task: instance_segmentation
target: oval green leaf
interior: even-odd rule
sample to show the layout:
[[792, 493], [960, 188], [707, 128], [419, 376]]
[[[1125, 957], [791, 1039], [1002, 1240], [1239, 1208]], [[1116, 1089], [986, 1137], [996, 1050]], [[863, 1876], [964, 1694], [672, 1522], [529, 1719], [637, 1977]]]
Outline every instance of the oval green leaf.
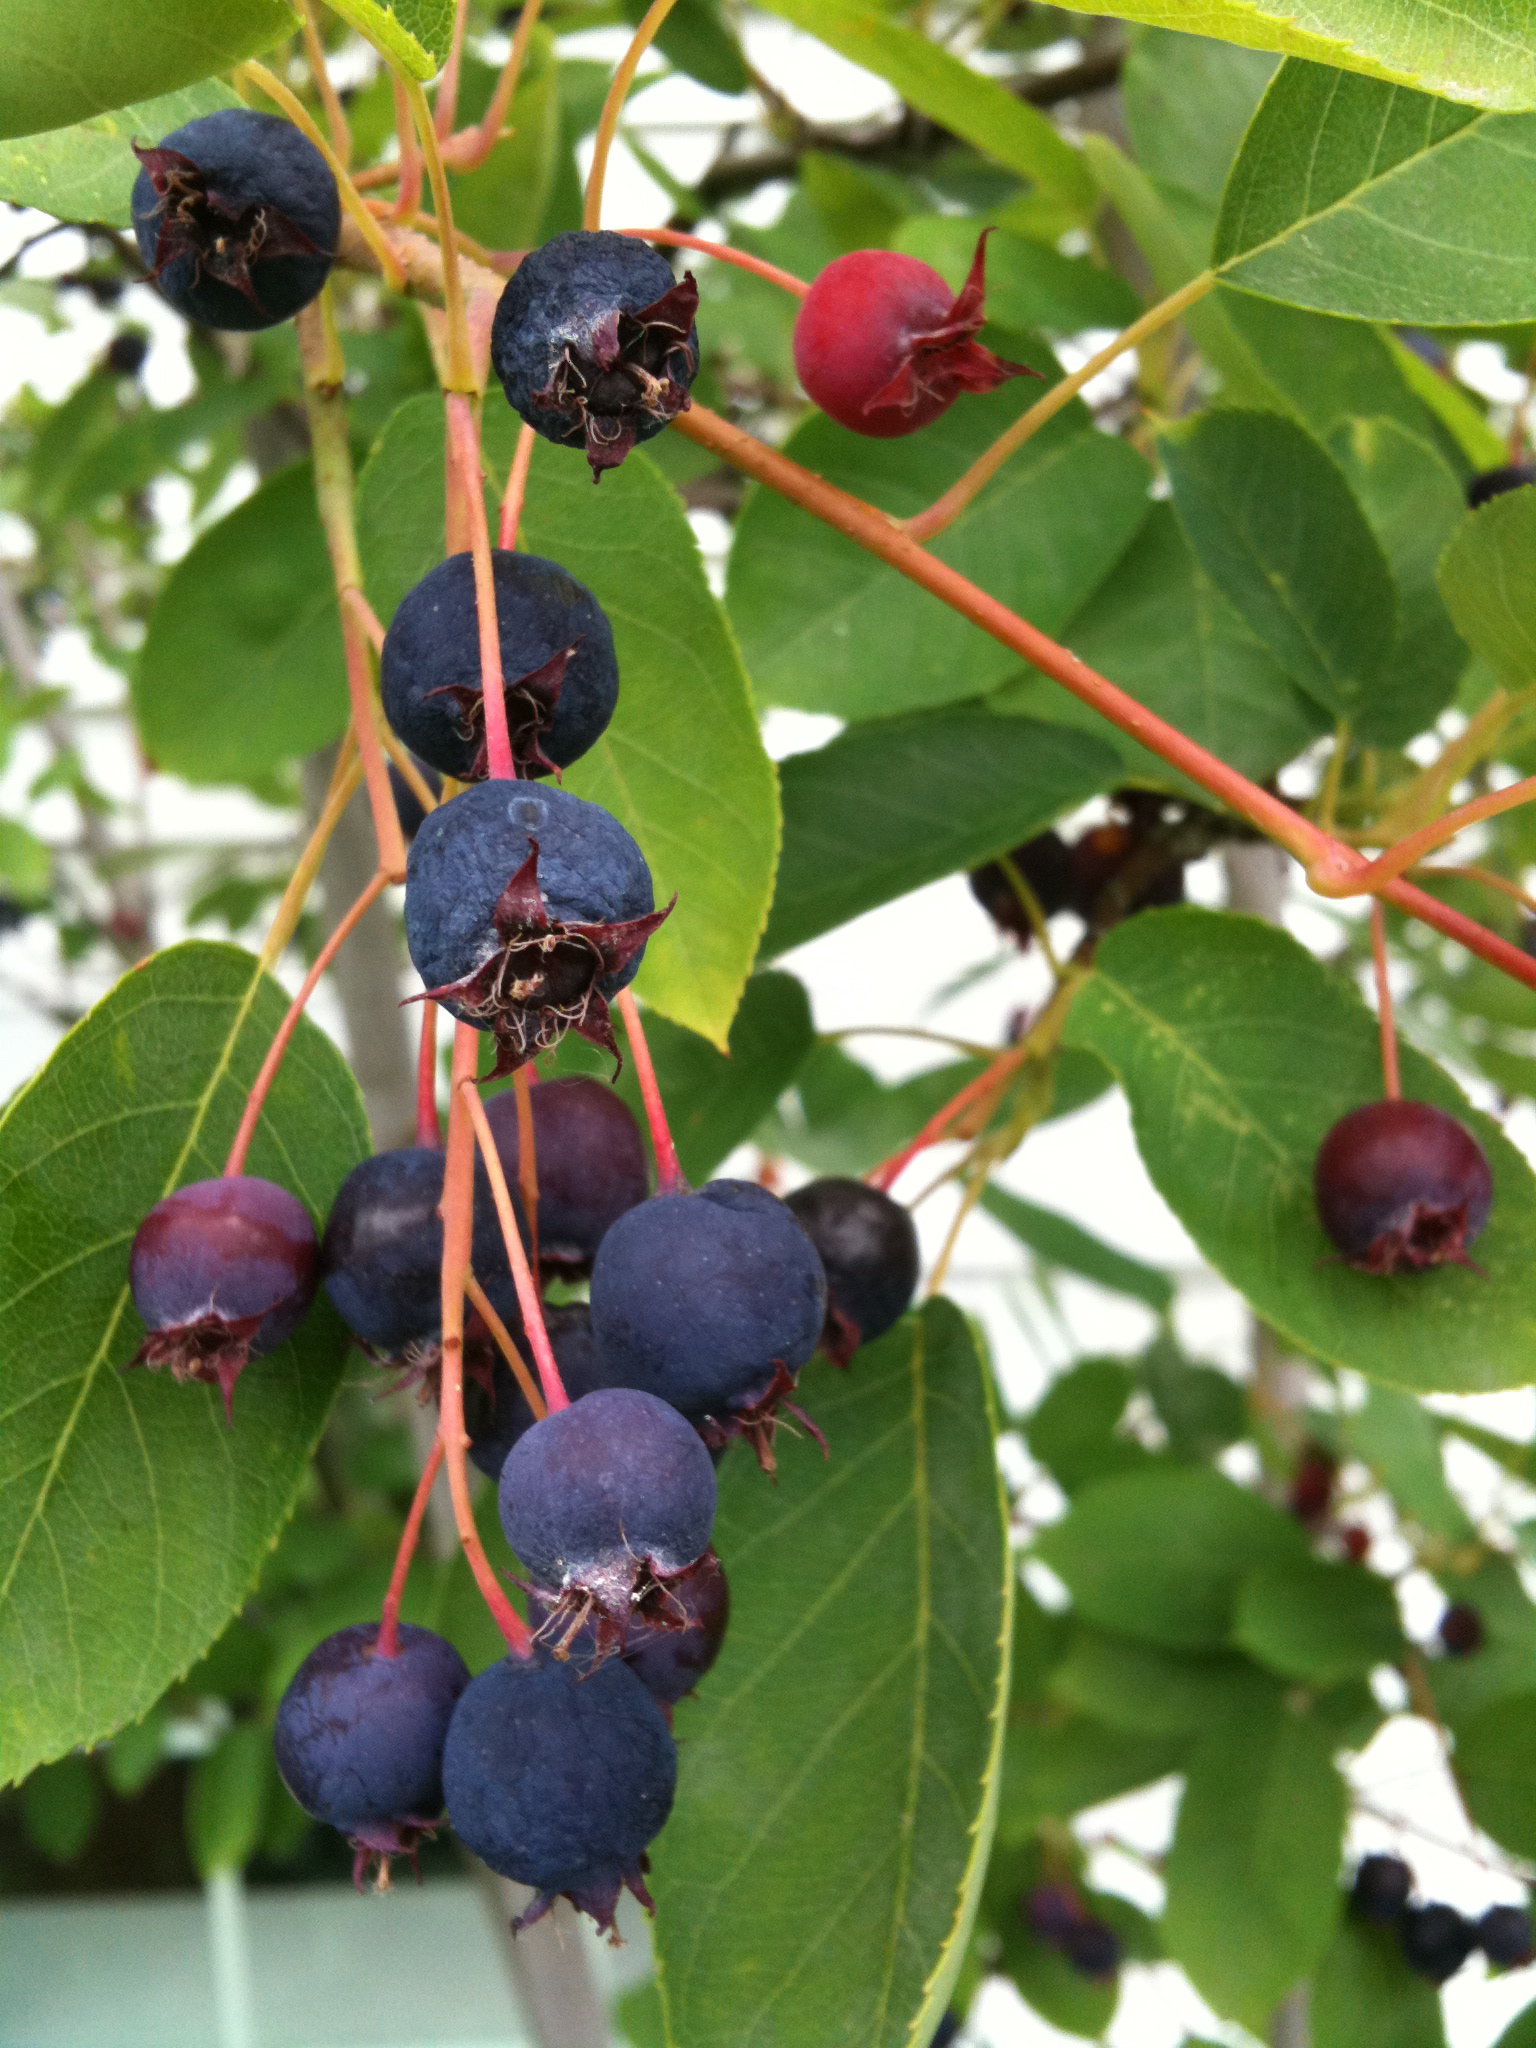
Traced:
[[219, 109], [243, 104], [235, 93], [219, 81], [211, 79], [139, 104], [123, 107], [78, 124], [0, 143], [0, 197], [14, 204], [35, 207], [62, 220], [127, 228], [131, 225], [130, 193], [140, 168], [130, 144], [156, 142], [176, 127]]
[[1263, 1566], [1248, 1575], [1239, 1587], [1233, 1639], [1254, 1658], [1278, 1675], [1325, 1687], [1368, 1674], [1378, 1664], [1395, 1662], [1405, 1650], [1395, 1597], [1390, 1582], [1357, 1566], [1308, 1558]]
[[1459, 632], [1507, 686], [1520, 691], [1536, 681], [1536, 492], [1529, 488], [1503, 493], [1463, 519], [1447, 545], [1438, 568], [1439, 590]]

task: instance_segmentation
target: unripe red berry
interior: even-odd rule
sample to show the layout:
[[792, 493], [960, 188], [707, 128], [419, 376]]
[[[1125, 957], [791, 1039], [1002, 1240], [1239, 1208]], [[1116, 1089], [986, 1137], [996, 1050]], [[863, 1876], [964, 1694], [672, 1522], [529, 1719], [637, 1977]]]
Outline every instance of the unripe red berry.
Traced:
[[1388, 1099], [1361, 1106], [1338, 1121], [1327, 1134], [1317, 1154], [1314, 1179], [1317, 1210], [1325, 1231], [1348, 1263], [1373, 1274], [1395, 1274], [1451, 1263], [1467, 1263], [1466, 1250], [1485, 1225], [1492, 1202], [1492, 1178], [1485, 1152], [1465, 1126], [1444, 1111], [1422, 1102]]
[[910, 434], [942, 414], [962, 391], [988, 392], [1010, 377], [1037, 374], [997, 356], [974, 340], [984, 322], [984, 231], [965, 285], [955, 295], [938, 272], [916, 258], [885, 250], [859, 250], [834, 260], [815, 280], [797, 318], [794, 334], [795, 367], [803, 388], [824, 412], [852, 431], [881, 439]]

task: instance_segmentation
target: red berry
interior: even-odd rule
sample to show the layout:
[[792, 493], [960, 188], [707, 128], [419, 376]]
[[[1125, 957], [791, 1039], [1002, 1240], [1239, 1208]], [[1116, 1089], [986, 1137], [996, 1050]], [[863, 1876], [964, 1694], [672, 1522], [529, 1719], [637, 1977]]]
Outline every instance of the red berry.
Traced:
[[857, 251], [834, 260], [815, 280], [795, 322], [794, 350], [797, 373], [806, 392], [830, 417], [857, 433], [880, 438], [905, 436], [940, 416], [962, 391], [988, 392], [1010, 377], [1039, 374], [999, 357], [975, 341], [984, 319], [984, 230], [965, 286], [955, 295], [938, 272], [916, 258], [884, 250]]
[[1484, 1151], [1466, 1127], [1444, 1111], [1422, 1102], [1389, 1099], [1363, 1105], [1337, 1122], [1323, 1140], [1315, 1163], [1315, 1197], [1322, 1226], [1347, 1262], [1372, 1274], [1397, 1274], [1450, 1262], [1467, 1264], [1466, 1251], [1485, 1225], [1492, 1202], [1491, 1172]]
[[1303, 1523], [1311, 1524], [1322, 1521], [1328, 1514], [1337, 1472], [1336, 1462], [1326, 1448], [1310, 1442], [1304, 1448], [1291, 1480], [1287, 1502], [1289, 1512]]
[[1347, 1557], [1356, 1564], [1363, 1563], [1370, 1551], [1371, 1539], [1368, 1530], [1358, 1525], [1352, 1524], [1341, 1527], [1338, 1533], [1343, 1548]]

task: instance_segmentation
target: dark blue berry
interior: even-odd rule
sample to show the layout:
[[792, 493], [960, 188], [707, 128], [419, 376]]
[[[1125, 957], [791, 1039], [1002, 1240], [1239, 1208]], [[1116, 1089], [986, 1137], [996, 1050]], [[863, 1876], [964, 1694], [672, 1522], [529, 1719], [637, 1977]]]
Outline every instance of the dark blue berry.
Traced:
[[[692, 1692], [714, 1663], [723, 1643], [729, 1618], [730, 1596], [726, 1575], [715, 1552], [709, 1548], [692, 1566], [665, 1585], [665, 1602], [653, 1603], [653, 1611], [637, 1610], [628, 1621], [621, 1652], [624, 1662], [635, 1671], [655, 1699], [668, 1708]], [[654, 1610], [659, 1606], [663, 1610], [657, 1619]]]
[[[510, 1448], [533, 1426], [535, 1416], [505, 1360], [497, 1355], [487, 1385], [466, 1379], [464, 1390], [465, 1421], [470, 1437], [469, 1455], [478, 1468], [493, 1480], [498, 1480]], [[609, 1385], [591, 1333], [589, 1309], [585, 1303], [544, 1309], [545, 1324], [561, 1379], [573, 1404], [585, 1395]], [[519, 1324], [513, 1327], [514, 1338], [533, 1376], [532, 1354]]]
[[699, 1436], [669, 1403], [634, 1388], [611, 1386], [588, 1394], [528, 1429], [509, 1450], [499, 1479], [499, 1510], [506, 1539], [535, 1583], [561, 1595], [562, 1617], [549, 1625], [551, 1638], [570, 1637], [590, 1613], [599, 1623], [599, 1649], [618, 1648], [632, 1610], [645, 1605], [663, 1621], [669, 1619], [663, 1583], [696, 1562], [709, 1543], [716, 1503], [715, 1468]]
[[786, 1390], [819, 1342], [826, 1311], [826, 1281], [814, 1246], [784, 1204], [755, 1183], [718, 1179], [695, 1193], [658, 1196], [620, 1217], [600, 1245], [590, 1285], [593, 1327], [604, 1362], [616, 1379], [657, 1394], [716, 1435], [756, 1427], [764, 1409]]
[[[602, 735], [614, 713], [619, 679], [609, 623], [593, 594], [556, 564], [527, 554], [496, 550], [492, 557], [508, 728], [519, 775], [541, 776], [574, 763]], [[473, 559], [468, 553], [450, 556], [405, 595], [390, 624], [381, 655], [383, 707], [394, 731], [418, 756], [461, 780], [481, 780], [488, 771]]]
[[336, 183], [322, 155], [299, 130], [283, 119], [240, 108], [229, 107], [175, 129], [153, 148], [134, 147], [142, 165], [131, 195], [131, 213], [139, 250], [161, 295], [190, 321], [228, 330], [262, 329], [287, 319], [318, 296], [333, 263], [341, 221]]
[[[1033, 892], [1043, 914], [1047, 919], [1075, 905], [1076, 895], [1073, 850], [1055, 831], [1048, 831], [1014, 849], [1007, 857]], [[967, 875], [972, 894], [998, 927], [1015, 938], [1021, 949], [1027, 949], [1033, 939], [1033, 928], [1021, 897], [1001, 860], [985, 864]]]
[[[395, 763], [391, 762], [388, 770], [391, 789], [403, 837], [408, 845], [414, 838], [428, 812], [408, 780]], [[441, 795], [441, 775], [427, 763], [417, 760], [415, 764], [435, 798]]]
[[1525, 1908], [1512, 1905], [1498, 1905], [1487, 1910], [1476, 1924], [1476, 1940], [1490, 1964], [1497, 1968], [1512, 1968], [1524, 1966], [1533, 1960], [1533, 1936], [1530, 1915]]
[[608, 232], [569, 231], [557, 235], [524, 258], [504, 290], [494, 320], [491, 345], [492, 363], [513, 409], [548, 440], [585, 449], [594, 477], [619, 464], [634, 445], [659, 433], [686, 405], [700, 357], [694, 320], [698, 296], [691, 273], [678, 284], [666, 260], [642, 241]]
[[129, 1263], [133, 1302], [148, 1332], [132, 1363], [157, 1368], [168, 1365], [178, 1380], [193, 1379], [220, 1386], [228, 1415], [235, 1381], [246, 1363], [272, 1352], [295, 1331], [311, 1304], [318, 1282], [318, 1245], [309, 1212], [292, 1194], [268, 1181], [244, 1175], [189, 1184], [159, 1202], [147, 1213], [135, 1236]]
[[650, 872], [635, 841], [608, 812], [558, 789], [517, 781], [477, 783], [434, 811], [420, 829], [409, 853], [404, 917], [409, 953], [429, 992], [459, 1018], [495, 1035], [498, 1076], [555, 1045], [569, 1028], [618, 1057], [607, 1004], [638, 972], [646, 941], [667, 912], [656, 913]]
[[1466, 1657], [1476, 1654], [1483, 1646], [1487, 1633], [1479, 1610], [1469, 1603], [1457, 1602], [1447, 1606], [1437, 1627], [1443, 1651], [1450, 1657]]
[[1400, 1931], [1403, 1952], [1410, 1970], [1436, 1984], [1444, 1983], [1457, 1973], [1478, 1943], [1477, 1930], [1464, 1916], [1449, 1905], [1434, 1903], [1408, 1909], [1401, 1920]]
[[845, 1363], [856, 1349], [891, 1328], [911, 1303], [919, 1275], [919, 1245], [909, 1212], [884, 1192], [853, 1179], [825, 1178], [810, 1183], [788, 1195], [785, 1203], [815, 1247], [826, 1275], [828, 1300], [823, 1346], [838, 1363]]
[[1474, 476], [1466, 486], [1466, 499], [1470, 508], [1478, 509], [1496, 496], [1536, 483], [1536, 463], [1522, 462], [1500, 466]]
[[[539, 1083], [530, 1096], [538, 1190], [538, 1233], [540, 1262], [572, 1272], [588, 1270], [603, 1237], [619, 1217], [646, 1199], [649, 1186], [645, 1149], [637, 1123], [624, 1100], [612, 1088], [593, 1078], [573, 1077]], [[509, 1091], [492, 1098], [486, 1109], [509, 1188], [517, 1189], [520, 1161], [517, 1098]]]
[[950, 2048], [957, 2039], [961, 2030], [961, 2022], [959, 2016], [952, 2010], [948, 2010], [941, 2018], [927, 2048]]
[[561, 1894], [609, 1930], [620, 1893], [626, 1886], [649, 1907], [643, 1879], [645, 1851], [668, 1817], [675, 1791], [677, 1754], [662, 1711], [638, 1678], [616, 1658], [581, 1676], [571, 1665], [540, 1653], [530, 1662], [508, 1657], [474, 1678], [455, 1709], [444, 1754], [443, 1775], [449, 1818], [464, 1844], [499, 1874], [531, 1888], [538, 1896], [516, 1925], [537, 1920]]
[[1363, 1858], [1357, 1868], [1351, 1894], [1352, 1909], [1363, 1917], [1383, 1924], [1395, 1922], [1406, 1909], [1413, 1885], [1412, 1869], [1401, 1858], [1386, 1854], [1373, 1854]]
[[1457, 1119], [1428, 1103], [1386, 1098], [1351, 1111], [1330, 1129], [1319, 1148], [1314, 1169], [1315, 1198], [1321, 1224], [1345, 1260], [1361, 1270], [1380, 1275], [1416, 1271], [1449, 1262], [1466, 1263], [1466, 1249], [1480, 1234], [1492, 1205], [1492, 1182], [1488, 1160], [1476, 1139]]
[[1082, 1976], [1100, 1982], [1112, 1979], [1119, 1969], [1123, 1951], [1119, 1936], [1105, 1923], [1090, 1916], [1067, 1931], [1062, 1943], [1062, 1950], [1075, 1971]]
[[454, 1646], [427, 1628], [400, 1626], [395, 1655], [378, 1654], [378, 1624], [347, 1627], [323, 1640], [304, 1661], [282, 1697], [273, 1733], [277, 1762], [286, 1786], [305, 1811], [348, 1837], [356, 1849], [358, 1881], [369, 1857], [413, 1852], [419, 1837], [436, 1823], [443, 1809], [442, 1758], [450, 1719], [470, 1674]]

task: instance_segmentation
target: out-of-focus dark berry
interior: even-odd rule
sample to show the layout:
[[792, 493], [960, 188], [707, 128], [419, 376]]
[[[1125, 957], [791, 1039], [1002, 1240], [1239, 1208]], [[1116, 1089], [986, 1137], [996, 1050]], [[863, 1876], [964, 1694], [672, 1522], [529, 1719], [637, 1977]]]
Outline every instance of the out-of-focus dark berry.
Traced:
[[1337, 1475], [1337, 1461], [1325, 1447], [1314, 1442], [1305, 1445], [1292, 1476], [1287, 1497], [1288, 1510], [1298, 1520], [1309, 1525], [1325, 1521], [1330, 1508]]
[[1497, 467], [1474, 476], [1466, 486], [1466, 498], [1469, 508], [1477, 509], [1499, 495], [1536, 483], [1536, 463], [1521, 462]]
[[1446, 1904], [1433, 1903], [1407, 1909], [1400, 1922], [1400, 1936], [1404, 1955], [1410, 1970], [1436, 1984], [1443, 1984], [1457, 1973], [1479, 1942], [1476, 1928], [1460, 1913]]
[[145, 362], [149, 351], [149, 337], [139, 329], [124, 329], [114, 336], [105, 353], [104, 365], [113, 374], [128, 377], [137, 377]]
[[962, 2023], [959, 2017], [953, 2010], [949, 2010], [942, 2016], [929, 2044], [929, 2048], [952, 2048], [961, 2030]]
[[1359, 1525], [1351, 1524], [1340, 1527], [1338, 1534], [1346, 1555], [1352, 1563], [1363, 1563], [1370, 1551], [1371, 1539], [1369, 1532]]
[[1363, 1858], [1357, 1867], [1351, 1893], [1351, 1908], [1364, 1918], [1383, 1924], [1396, 1922], [1405, 1910], [1412, 1891], [1413, 1879], [1410, 1867], [1401, 1858], [1387, 1854], [1372, 1854]]
[[[530, 1092], [538, 1189], [538, 1237], [541, 1262], [573, 1273], [588, 1270], [602, 1240], [617, 1219], [648, 1197], [648, 1174], [643, 1139], [628, 1105], [610, 1086], [590, 1077], [570, 1077], [538, 1083]], [[486, 1109], [509, 1188], [516, 1191], [521, 1161], [516, 1095], [509, 1091], [493, 1098]]]
[[1476, 1940], [1490, 1964], [1501, 1969], [1521, 1967], [1533, 1961], [1533, 1935], [1530, 1914], [1526, 1908], [1512, 1905], [1498, 1905], [1487, 1910], [1476, 1924]]
[[1107, 1981], [1117, 1974], [1122, 1958], [1122, 1944], [1118, 1935], [1105, 1922], [1089, 1918], [1068, 1931], [1062, 1943], [1063, 1951], [1075, 1970], [1081, 1975], [1095, 1981]]
[[[1028, 885], [1047, 919], [1075, 905], [1073, 851], [1054, 829], [1022, 844], [1005, 857]], [[987, 863], [967, 875], [971, 892], [994, 923], [1026, 949], [1033, 939], [1033, 929], [1021, 898], [1001, 860]]]
[[884, 1192], [853, 1179], [823, 1178], [812, 1182], [787, 1196], [786, 1205], [814, 1244], [826, 1275], [828, 1294], [827, 1319], [822, 1338], [823, 1347], [837, 1363], [845, 1364], [861, 1344], [877, 1338], [894, 1325], [911, 1303], [919, 1275], [919, 1252], [915, 1229], [908, 1211]]
[[1479, 1610], [1469, 1603], [1459, 1602], [1447, 1606], [1437, 1627], [1442, 1648], [1448, 1656], [1462, 1658], [1474, 1655], [1483, 1647], [1486, 1637], [1485, 1627]]
[[1492, 1177], [1485, 1153], [1465, 1125], [1435, 1106], [1410, 1100], [1386, 1099], [1352, 1110], [1329, 1130], [1318, 1151], [1314, 1172], [1315, 1199], [1322, 1226], [1347, 1263], [1378, 1276], [1416, 1271], [1449, 1262], [1466, 1263], [1466, 1251], [1485, 1225], [1492, 1203]]
[[1064, 1955], [1078, 1973], [1096, 1981], [1111, 1979], [1118, 1971], [1122, 1958], [1122, 1944], [1116, 1932], [1092, 1914], [1078, 1888], [1068, 1881], [1037, 1883], [1018, 1903], [1019, 1918], [1040, 1940]]

